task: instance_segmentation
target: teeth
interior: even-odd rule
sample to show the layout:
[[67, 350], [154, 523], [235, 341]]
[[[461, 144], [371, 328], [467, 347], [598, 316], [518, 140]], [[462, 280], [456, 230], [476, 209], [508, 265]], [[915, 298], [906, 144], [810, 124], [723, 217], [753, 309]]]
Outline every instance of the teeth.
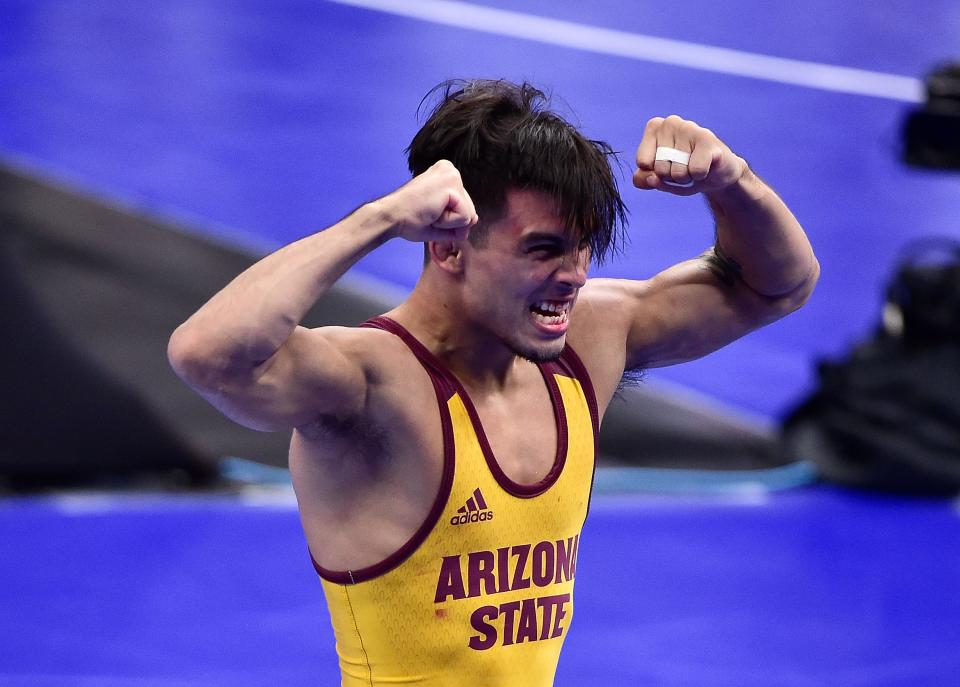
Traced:
[[542, 323], [555, 325], [567, 322], [568, 316], [566, 312], [559, 313], [561, 314], [549, 316], [534, 312], [533, 314], [536, 320]]
[[546, 312], [563, 313], [567, 313], [570, 304], [567, 302], [558, 303], [546, 301], [542, 301], [535, 306], [539, 309]]
[[549, 325], [559, 325], [567, 323], [571, 303], [567, 301], [552, 302], [548, 301], [540, 301], [531, 308], [531, 313], [538, 322]]

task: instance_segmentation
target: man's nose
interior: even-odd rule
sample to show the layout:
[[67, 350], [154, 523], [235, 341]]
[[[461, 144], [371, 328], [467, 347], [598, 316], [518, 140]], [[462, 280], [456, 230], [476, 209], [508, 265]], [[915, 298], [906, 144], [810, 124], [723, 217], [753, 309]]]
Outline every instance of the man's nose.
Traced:
[[586, 251], [579, 251], [575, 252], [567, 253], [558, 271], [558, 275], [559, 279], [575, 288], [581, 288], [585, 283], [587, 279], [587, 273], [589, 262]]

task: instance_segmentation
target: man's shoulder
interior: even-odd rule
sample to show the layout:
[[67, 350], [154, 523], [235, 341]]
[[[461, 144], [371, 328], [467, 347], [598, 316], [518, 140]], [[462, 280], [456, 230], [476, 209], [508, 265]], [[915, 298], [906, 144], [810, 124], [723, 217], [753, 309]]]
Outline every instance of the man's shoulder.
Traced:
[[645, 287], [645, 283], [630, 280], [603, 278], [595, 278], [589, 280], [581, 289], [572, 316], [566, 340], [580, 358], [592, 380], [602, 412], [613, 395], [624, 371], [627, 342], [638, 296]]
[[640, 296], [653, 286], [653, 280], [647, 279], [633, 279], [602, 277], [590, 278], [579, 291], [578, 302], [583, 301], [596, 305], [614, 307], [622, 306], [624, 298]]
[[362, 365], [366, 371], [388, 370], [394, 366], [416, 362], [409, 348], [399, 337], [387, 331], [375, 327], [355, 326], [326, 326], [310, 329], [311, 334], [323, 337], [327, 342], [335, 347], [344, 355]]
[[369, 418], [357, 417], [350, 420], [375, 420], [383, 415], [394, 416], [398, 407], [409, 401], [430, 400], [429, 396], [434, 393], [429, 377], [420, 362], [405, 342], [396, 334], [374, 327], [352, 326], [329, 326], [310, 330], [313, 334], [324, 337], [327, 342], [360, 367], [366, 380], [366, 399], [360, 412]]
[[646, 282], [609, 278], [595, 278], [589, 280], [580, 290], [571, 321], [568, 338], [573, 346], [592, 346], [605, 340], [611, 340], [617, 346], [626, 335], [633, 307], [646, 286]]

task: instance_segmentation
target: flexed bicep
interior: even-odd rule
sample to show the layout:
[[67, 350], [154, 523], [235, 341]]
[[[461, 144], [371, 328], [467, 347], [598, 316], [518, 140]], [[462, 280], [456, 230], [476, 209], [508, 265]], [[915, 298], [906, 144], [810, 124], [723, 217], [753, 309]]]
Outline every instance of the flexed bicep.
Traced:
[[631, 318], [627, 343], [627, 369], [666, 366], [699, 358], [727, 345], [750, 332], [773, 322], [799, 307], [802, 302], [791, 295], [780, 297], [766, 296], [755, 291], [740, 278], [735, 265], [711, 250], [696, 258], [678, 263], [648, 280], [637, 282], [625, 282], [622, 287]]
[[367, 377], [364, 361], [362, 339], [369, 334], [362, 330], [333, 327], [313, 329], [297, 327], [291, 336], [271, 357], [252, 367], [240, 367], [227, 374], [211, 372], [202, 365], [192, 365], [188, 357], [171, 355], [175, 372], [209, 402], [234, 421], [253, 429], [264, 431], [277, 431], [306, 425], [327, 414], [357, 414], [362, 412], [367, 390]]

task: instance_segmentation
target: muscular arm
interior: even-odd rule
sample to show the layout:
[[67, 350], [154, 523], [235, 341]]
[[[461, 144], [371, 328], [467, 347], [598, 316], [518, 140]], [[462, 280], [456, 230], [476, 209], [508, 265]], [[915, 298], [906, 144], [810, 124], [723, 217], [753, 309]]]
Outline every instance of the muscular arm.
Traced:
[[389, 238], [390, 224], [373, 206], [364, 206], [332, 227], [291, 244], [262, 259], [233, 280], [172, 334], [167, 353], [174, 369], [182, 379], [229, 417], [254, 429], [270, 430], [303, 424], [335, 403], [357, 404], [364, 385], [364, 375], [357, 359], [352, 361], [331, 331], [308, 330], [297, 325], [309, 309], [356, 260]]
[[[802, 227], [781, 199], [710, 131], [676, 117], [650, 120], [638, 151], [634, 185], [643, 190], [658, 190], [684, 196], [704, 194], [716, 221], [716, 245], [697, 258], [670, 267], [647, 281], [593, 279], [582, 291], [583, 331], [609, 331], [609, 343], [592, 354], [598, 371], [611, 390], [621, 370], [662, 366], [698, 358], [799, 308], [809, 298], [819, 275], [819, 265]], [[692, 152], [688, 166], [654, 159], [659, 145]], [[667, 185], [664, 180], [671, 181], [692, 186]]]
[[811, 293], [819, 275], [819, 265], [805, 232], [792, 213], [774, 191], [745, 165], [742, 177], [730, 186], [706, 195], [716, 223], [716, 243], [708, 258], [708, 264], [722, 282], [732, 286], [739, 278], [757, 294], [776, 300], [788, 296], [799, 307]]
[[773, 322], [802, 306], [811, 294], [819, 274], [819, 266], [804, 232], [792, 213], [775, 193], [746, 167], [743, 176], [729, 187], [707, 197], [717, 225], [715, 246], [698, 258], [670, 268], [648, 282], [636, 285], [628, 291], [635, 305], [628, 339], [626, 364], [628, 368], [661, 366], [700, 357], [757, 328]]
[[298, 427], [334, 410], [346, 414], [359, 413], [366, 395], [364, 332], [339, 328], [305, 329], [298, 324], [312, 305], [361, 257], [394, 236], [420, 241], [464, 233], [476, 220], [476, 214], [453, 166], [443, 161], [389, 196], [364, 206], [334, 226], [289, 245], [268, 256], [238, 276], [175, 331], [167, 348], [173, 370], [200, 394], [234, 420], [255, 429], [268, 430]]

